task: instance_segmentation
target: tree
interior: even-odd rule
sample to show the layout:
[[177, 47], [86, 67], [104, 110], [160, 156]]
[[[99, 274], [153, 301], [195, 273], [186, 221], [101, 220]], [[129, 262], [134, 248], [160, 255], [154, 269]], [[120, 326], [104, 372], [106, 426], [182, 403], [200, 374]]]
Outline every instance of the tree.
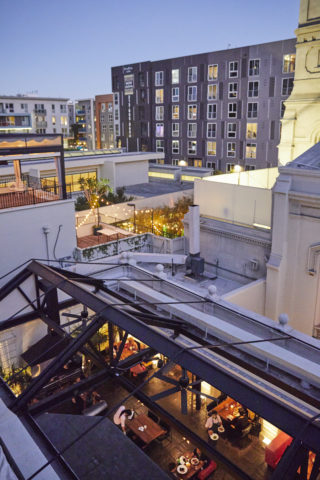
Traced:
[[101, 196], [107, 193], [113, 191], [109, 185], [109, 180], [103, 178], [98, 181], [96, 178], [86, 178], [80, 177], [79, 182], [81, 190], [83, 191], [91, 209], [96, 209], [96, 226], [100, 226], [100, 220], [99, 209]]

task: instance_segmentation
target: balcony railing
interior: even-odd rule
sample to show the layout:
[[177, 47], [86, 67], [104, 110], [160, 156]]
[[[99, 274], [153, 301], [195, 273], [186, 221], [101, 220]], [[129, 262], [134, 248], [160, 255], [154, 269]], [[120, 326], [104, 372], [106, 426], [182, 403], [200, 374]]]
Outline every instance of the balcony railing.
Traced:
[[47, 122], [45, 121], [36, 121], [36, 128], [47, 128]]
[[46, 109], [34, 109], [35, 116], [36, 115], [46, 115], [47, 113]]

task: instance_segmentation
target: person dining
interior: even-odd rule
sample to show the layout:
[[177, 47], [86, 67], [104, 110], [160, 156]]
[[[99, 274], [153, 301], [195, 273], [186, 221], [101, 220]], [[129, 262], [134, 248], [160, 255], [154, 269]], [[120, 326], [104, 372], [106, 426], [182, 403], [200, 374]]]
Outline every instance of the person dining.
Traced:
[[205, 428], [208, 430], [212, 430], [214, 426], [216, 428], [217, 428], [222, 425], [222, 421], [221, 418], [218, 413], [214, 410], [211, 412], [209, 412], [207, 420], [205, 424]]
[[132, 419], [134, 415], [134, 411], [130, 409], [126, 409], [124, 405], [121, 405], [115, 413], [113, 419], [114, 423], [119, 426], [122, 430], [125, 435], [126, 433], [126, 421], [127, 419], [131, 420]]
[[203, 467], [205, 468], [209, 460], [207, 456], [203, 453], [202, 453], [200, 449], [196, 447], [193, 451], [193, 456], [197, 458], [198, 458], [199, 461], [203, 461], [204, 462]]

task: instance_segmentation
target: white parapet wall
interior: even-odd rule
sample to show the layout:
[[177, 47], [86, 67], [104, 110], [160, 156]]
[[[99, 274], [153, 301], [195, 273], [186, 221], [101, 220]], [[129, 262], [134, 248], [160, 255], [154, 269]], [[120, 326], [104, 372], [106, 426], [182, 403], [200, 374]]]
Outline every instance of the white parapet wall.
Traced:
[[228, 302], [260, 315], [265, 315], [265, 308], [266, 286], [266, 279], [260, 279], [256, 281], [227, 293], [221, 297], [221, 299]]
[[[76, 233], [74, 223], [74, 200], [62, 200], [57, 201], [0, 210], [0, 250], [1, 254], [0, 271], [0, 277], [30, 259], [47, 259], [48, 253], [50, 259], [59, 259], [65, 257], [72, 256], [74, 248], [76, 247]], [[10, 276], [0, 280], [0, 286], [10, 280]]]

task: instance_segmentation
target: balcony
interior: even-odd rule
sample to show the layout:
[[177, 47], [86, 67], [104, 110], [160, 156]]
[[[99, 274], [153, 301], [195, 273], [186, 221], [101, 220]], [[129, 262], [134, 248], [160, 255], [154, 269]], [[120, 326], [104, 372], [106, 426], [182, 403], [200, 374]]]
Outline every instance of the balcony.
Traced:
[[34, 114], [37, 115], [46, 115], [47, 113], [46, 109], [34, 109]]
[[77, 110], [76, 113], [76, 115], [85, 115], [86, 114], [85, 110]]
[[36, 121], [36, 128], [47, 128], [47, 122], [45, 121]]

